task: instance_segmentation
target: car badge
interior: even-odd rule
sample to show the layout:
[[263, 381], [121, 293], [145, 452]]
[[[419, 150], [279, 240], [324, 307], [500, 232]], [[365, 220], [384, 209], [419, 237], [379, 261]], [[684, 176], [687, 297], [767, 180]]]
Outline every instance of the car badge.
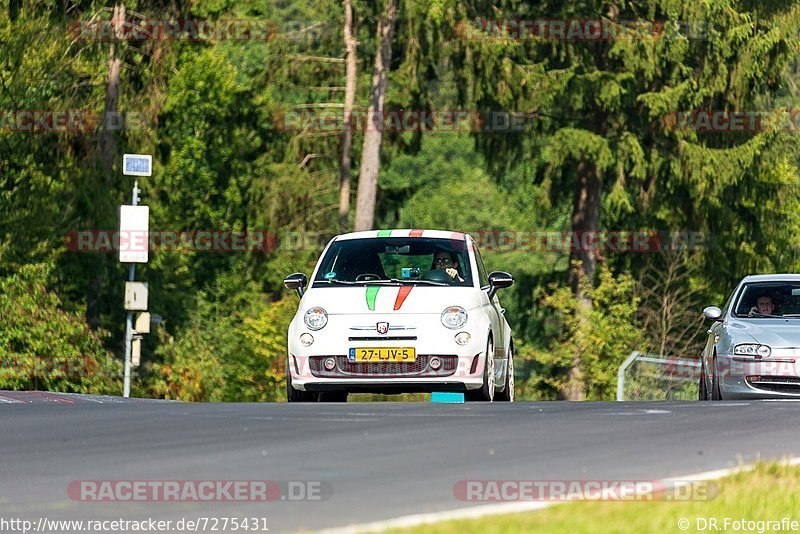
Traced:
[[377, 332], [380, 334], [385, 334], [388, 332], [389, 328], [389, 323], [387, 322], [378, 322], [376, 326]]

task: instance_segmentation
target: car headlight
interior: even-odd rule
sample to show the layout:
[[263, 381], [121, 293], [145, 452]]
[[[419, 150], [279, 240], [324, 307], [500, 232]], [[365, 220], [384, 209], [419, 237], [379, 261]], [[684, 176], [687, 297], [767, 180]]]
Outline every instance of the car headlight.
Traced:
[[467, 313], [461, 306], [451, 306], [444, 310], [441, 315], [441, 321], [444, 326], [451, 329], [457, 329], [462, 327], [467, 322]]
[[734, 354], [739, 355], [769, 357], [771, 353], [771, 348], [768, 346], [754, 343], [738, 344], [734, 348]]
[[314, 331], [322, 329], [327, 324], [328, 318], [326, 311], [320, 307], [312, 307], [305, 313], [304, 320], [305, 324], [309, 329]]

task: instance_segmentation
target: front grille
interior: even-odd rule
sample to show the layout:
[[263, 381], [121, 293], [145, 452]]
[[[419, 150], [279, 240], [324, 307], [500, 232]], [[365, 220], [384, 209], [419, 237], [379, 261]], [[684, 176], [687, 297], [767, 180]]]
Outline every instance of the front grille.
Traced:
[[[314, 356], [309, 358], [311, 372], [315, 377], [326, 378], [370, 378], [379, 377], [383, 378], [404, 377], [442, 377], [454, 374], [458, 364], [458, 359], [457, 355], [417, 355], [416, 362], [389, 362], [359, 363], [349, 362], [347, 356]], [[336, 366], [333, 370], [329, 371], [324, 368], [323, 361], [330, 357], [336, 358]], [[442, 360], [442, 366], [435, 371], [429, 367], [429, 360], [435, 356]]]
[[790, 376], [746, 376], [746, 383], [755, 388], [772, 392], [792, 394], [800, 394], [800, 377]]
[[416, 341], [418, 337], [414, 336], [352, 336], [348, 337], [349, 341]]

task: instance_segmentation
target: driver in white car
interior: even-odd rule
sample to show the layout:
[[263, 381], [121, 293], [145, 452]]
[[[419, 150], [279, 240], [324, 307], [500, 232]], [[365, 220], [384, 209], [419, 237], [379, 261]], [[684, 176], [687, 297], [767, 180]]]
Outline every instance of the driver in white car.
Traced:
[[464, 280], [459, 274], [459, 265], [458, 258], [449, 252], [445, 251], [439, 251], [435, 253], [431, 270], [443, 269], [449, 275], [451, 279], [456, 279], [460, 282], [464, 282]]

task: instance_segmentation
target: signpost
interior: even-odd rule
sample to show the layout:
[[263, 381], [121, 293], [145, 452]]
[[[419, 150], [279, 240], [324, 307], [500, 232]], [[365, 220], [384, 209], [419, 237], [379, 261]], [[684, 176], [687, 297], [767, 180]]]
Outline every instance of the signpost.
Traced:
[[148, 242], [149, 232], [149, 206], [120, 205], [120, 227], [119, 262], [124, 263], [147, 263], [149, 250]]
[[[138, 206], [140, 190], [136, 180], [132, 192], [131, 205], [120, 205], [120, 241], [119, 262], [130, 264], [128, 280], [125, 289], [125, 308], [128, 313], [126, 322], [124, 376], [123, 397], [130, 397], [130, 370], [132, 362], [132, 351], [134, 351], [134, 365], [138, 365], [141, 347], [141, 336], [137, 336], [134, 344], [133, 311], [147, 312], [148, 293], [146, 284], [135, 281], [135, 263], [147, 263], [149, 248], [149, 206]], [[126, 154], [123, 157], [123, 174], [135, 176], [151, 176], [152, 166], [152, 155]]]

